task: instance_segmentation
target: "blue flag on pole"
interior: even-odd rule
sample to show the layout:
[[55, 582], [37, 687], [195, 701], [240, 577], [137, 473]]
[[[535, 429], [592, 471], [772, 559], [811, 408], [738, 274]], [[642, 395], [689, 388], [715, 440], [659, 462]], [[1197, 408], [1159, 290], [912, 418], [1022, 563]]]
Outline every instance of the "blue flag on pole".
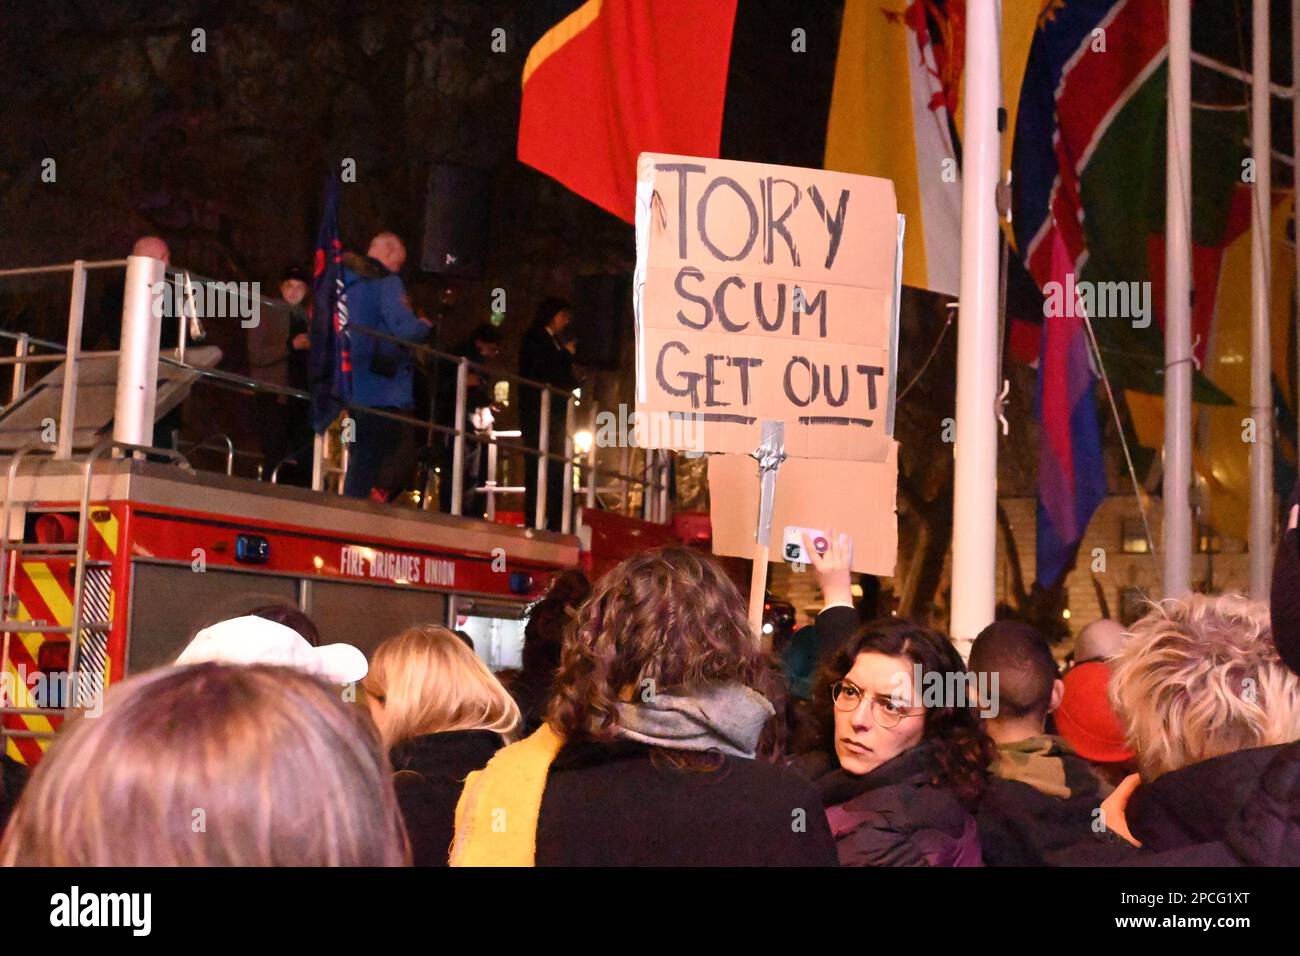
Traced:
[[347, 303], [343, 274], [343, 250], [338, 227], [339, 184], [336, 175], [331, 175], [326, 185], [324, 208], [314, 255], [313, 284], [314, 303], [309, 364], [309, 381], [312, 394], [312, 427], [315, 432], [323, 433], [352, 398], [351, 350]]

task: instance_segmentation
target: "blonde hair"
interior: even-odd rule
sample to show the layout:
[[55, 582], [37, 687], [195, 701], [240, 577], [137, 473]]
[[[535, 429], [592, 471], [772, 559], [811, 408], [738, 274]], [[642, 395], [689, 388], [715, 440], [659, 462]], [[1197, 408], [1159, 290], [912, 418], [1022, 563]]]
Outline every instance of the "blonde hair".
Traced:
[[375, 651], [363, 687], [384, 705], [380, 729], [386, 747], [426, 734], [462, 730], [487, 730], [507, 735], [520, 724], [520, 711], [513, 698], [480, 658], [453, 632], [436, 624], [411, 628], [383, 642]]
[[1182, 600], [1167, 599], [1157, 604], [1131, 629], [1131, 638], [1111, 662], [1110, 696], [1144, 780], [1151, 781], [1163, 774], [1203, 760], [1241, 750], [1300, 740], [1300, 680], [1283, 665], [1272, 639], [1268, 605], [1237, 594], [1214, 596], [1193, 594]]
[[162, 668], [130, 679], [108, 691], [103, 716], [74, 718], [36, 770], [13, 815], [0, 848], [0, 866], [409, 866], [410, 853], [387, 758], [372, 728], [335, 690], [304, 673], [279, 666], [204, 664]]

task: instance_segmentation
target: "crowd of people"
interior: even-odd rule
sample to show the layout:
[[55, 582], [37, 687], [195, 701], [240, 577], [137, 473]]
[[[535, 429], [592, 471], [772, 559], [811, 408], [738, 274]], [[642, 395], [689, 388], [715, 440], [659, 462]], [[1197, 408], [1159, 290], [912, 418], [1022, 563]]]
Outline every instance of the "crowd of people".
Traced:
[[322, 645], [312, 621], [293, 607], [264, 607], [200, 630], [174, 664], [135, 676], [109, 690], [102, 715], [73, 718], [29, 779], [8, 760], [0, 780], [0, 863], [7, 865], [494, 865], [1023, 866], [1300, 863], [1300, 618], [1291, 615], [1300, 570], [1293, 519], [1278, 548], [1274, 606], [1231, 594], [1161, 601], [1127, 631], [1108, 621], [1085, 629], [1064, 674], [1044, 636], [1020, 621], [998, 621], [979, 634], [965, 664], [946, 635], [896, 618], [859, 624], [852, 603], [848, 538], [834, 534], [824, 556], [809, 550], [827, 604], [815, 621], [817, 668], [806, 702], [789, 674], [754, 642], [741, 593], [719, 563], [700, 549], [670, 546], [634, 555], [593, 583], [567, 571], [529, 612], [524, 671], [503, 683], [460, 635], [436, 624], [410, 628], [380, 644], [369, 661], [350, 644]]
[[[446, 429], [456, 425], [456, 366], [408, 346], [436, 344], [434, 308], [409, 294], [401, 276], [408, 255], [404, 242], [390, 231], [372, 238], [365, 254], [345, 253], [342, 266], [351, 336], [352, 401], [357, 407], [348, 436], [350, 455], [343, 493], [351, 497], [390, 501], [415, 484], [418, 456], [439, 466], [439, 502], [443, 511], [452, 511], [453, 436], [446, 431], [416, 436], [397, 416], [429, 419]], [[518, 374], [531, 383], [515, 386], [518, 421], [527, 448], [540, 447], [540, 385], [570, 391], [579, 383], [572, 364], [577, 343], [570, 332], [573, 315], [568, 301], [551, 297], [542, 301], [520, 347]], [[462, 480], [462, 513], [482, 513], [484, 501], [478, 490], [488, 480], [484, 442], [500, 409], [485, 370], [497, 362], [504, 338], [499, 327], [483, 321], [464, 340], [449, 347], [449, 354], [469, 360], [463, 429], [466, 434]], [[279, 290], [288, 319], [287, 336], [279, 337], [262, 327], [252, 330], [250, 370], [259, 381], [309, 392], [315, 386], [307, 372], [313, 299], [307, 275], [295, 265], [284, 272]], [[291, 485], [310, 482], [311, 431], [307, 404], [271, 390], [258, 394], [258, 424], [266, 474]], [[553, 461], [548, 471], [546, 526], [557, 531], [561, 521], [563, 468]], [[548, 428], [548, 448], [558, 451], [565, 431], [565, 402], [553, 395]], [[523, 512], [531, 524], [538, 483], [536, 459], [528, 457], [520, 476], [527, 490]]]
[[[483, 514], [486, 501], [480, 490], [488, 480], [486, 444], [501, 409], [487, 371], [498, 364], [505, 336], [493, 322], [480, 322], [460, 343], [439, 343], [436, 327], [441, 316], [435, 304], [409, 291], [402, 278], [408, 255], [404, 242], [392, 232], [381, 232], [372, 238], [365, 253], [343, 254], [342, 279], [351, 331], [352, 423], [346, 434], [350, 455], [342, 493], [354, 498], [393, 501], [405, 490], [425, 488], [428, 467], [438, 465], [438, 502], [444, 513], [452, 511], [457, 366], [416, 346], [437, 347], [453, 357], [468, 359], [464, 416], [459, 425], [465, 434], [461, 500], [462, 514]], [[255, 392], [255, 423], [261, 448], [262, 478], [283, 484], [309, 486], [312, 478], [313, 429], [310, 403], [285, 391], [309, 392], [333, 383], [312, 380], [311, 359], [314, 306], [313, 277], [296, 264], [283, 271], [278, 287], [280, 322], [265, 316], [248, 330], [248, 364], [251, 377], [265, 387]], [[511, 389], [525, 448], [538, 449], [541, 441], [541, 387], [570, 392], [580, 383], [574, 364], [573, 308], [565, 298], [547, 297], [539, 303], [521, 341], [517, 371], [522, 380]], [[562, 517], [563, 464], [548, 462], [545, 527], [559, 531]], [[539, 480], [536, 456], [526, 455], [519, 478], [526, 490], [522, 507], [527, 523], [533, 524]], [[547, 430], [548, 451], [560, 453], [566, 428], [565, 401], [553, 392]], [[130, 254], [155, 258], [170, 265], [170, 249], [160, 237], [142, 236]], [[172, 447], [182, 423], [179, 407], [159, 421], [154, 444]], [[161, 325], [161, 348], [175, 348], [179, 338], [174, 322]], [[443, 429], [415, 429], [401, 418], [428, 420]], [[201, 324], [190, 330], [191, 342], [204, 341]], [[121, 312], [120, 296], [109, 303], [110, 311]], [[99, 343], [106, 349], [117, 348], [116, 338]], [[108, 323], [117, 329], [117, 315]]]

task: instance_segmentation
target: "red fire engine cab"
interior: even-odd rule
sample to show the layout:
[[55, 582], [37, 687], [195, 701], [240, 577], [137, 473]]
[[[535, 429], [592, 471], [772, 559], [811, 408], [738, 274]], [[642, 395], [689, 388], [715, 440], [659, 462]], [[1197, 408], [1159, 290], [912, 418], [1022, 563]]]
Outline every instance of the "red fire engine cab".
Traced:
[[[596, 575], [632, 551], [677, 540], [670, 524], [566, 505], [572, 535], [361, 500], [244, 477], [197, 471], [181, 453], [149, 447], [154, 422], [200, 375], [239, 380], [184, 350], [184, 315], [181, 349], [159, 358], [157, 315], [151, 315], [147, 290], [162, 274], [163, 262], [134, 256], [124, 262], [74, 264], [0, 273], [71, 271], [74, 280], [67, 347], [34, 357], [29, 335], [0, 333], [17, 341], [11, 401], [0, 410], [0, 745], [11, 758], [34, 765], [71, 711], [98, 707], [104, 690], [126, 676], [169, 663], [204, 625], [269, 604], [296, 605], [312, 617], [324, 642], [349, 642], [369, 654], [380, 641], [413, 624], [433, 622], [465, 630], [491, 668], [520, 667], [525, 607], [543, 594], [557, 571], [579, 566]], [[81, 353], [81, 301], [87, 269], [127, 267], [121, 351]], [[27, 365], [44, 361], [58, 365], [32, 386], [26, 383]], [[565, 459], [570, 469], [583, 468], [594, 491], [595, 472], [573, 454], [570, 434]], [[315, 486], [321, 489], [319, 440]]]
[[119, 457], [86, 464], [49, 460], [21, 469], [5, 492], [13, 535], [7, 554], [3, 654], [7, 703], [2, 732], [10, 756], [33, 764], [57, 727], [64, 707], [90, 705], [99, 692], [126, 675], [170, 662], [200, 627], [266, 604], [299, 606], [316, 621], [324, 642], [348, 641], [368, 654], [380, 640], [411, 624], [435, 622], [463, 628], [494, 668], [519, 666], [522, 609], [543, 593], [556, 571], [580, 565], [578, 537], [398, 508], [300, 489], [187, 470], [182, 466]]

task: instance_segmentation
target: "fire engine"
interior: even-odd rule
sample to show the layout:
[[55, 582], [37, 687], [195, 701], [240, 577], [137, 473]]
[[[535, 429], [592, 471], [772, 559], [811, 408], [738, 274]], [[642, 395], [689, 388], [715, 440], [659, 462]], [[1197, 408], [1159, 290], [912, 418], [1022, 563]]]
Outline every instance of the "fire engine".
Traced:
[[[0, 584], [0, 740], [9, 756], [34, 765], [71, 711], [98, 706], [104, 690], [128, 675], [169, 663], [201, 626], [271, 603], [298, 606], [318, 624], [323, 642], [349, 642], [369, 654], [379, 641], [408, 625], [432, 621], [464, 629], [495, 670], [519, 665], [524, 608], [543, 594], [555, 573], [576, 566], [598, 575], [629, 552], [682, 539], [667, 518], [666, 462], [649, 459], [644, 475], [616, 477], [643, 485], [643, 512], [635, 517], [593, 507], [599, 474], [593, 454], [575, 455], [571, 427], [559, 453], [540, 448], [533, 455], [566, 461], [566, 484], [576, 469], [585, 476], [586, 508], [576, 495], [565, 503], [565, 533], [328, 494], [328, 441], [317, 436], [312, 489], [199, 470], [177, 449], [151, 447], [155, 418], [181, 401], [200, 376], [245, 389], [259, 383], [217, 369], [215, 352], [187, 345], [187, 323], [196, 317], [179, 311], [179, 348], [159, 354], [159, 317], [150, 306], [149, 291], [168, 274], [201, 280], [147, 256], [121, 260], [0, 271], [2, 277], [71, 273], [72, 298], [66, 343], [40, 343], [25, 333], [1, 333], [15, 344], [14, 355], [0, 360], [14, 369], [10, 403], [0, 412]], [[86, 277], [91, 269], [125, 269], [121, 350], [83, 353], [81, 339]], [[458, 374], [457, 422], [464, 422], [465, 376]], [[520, 489], [488, 487], [489, 515], [495, 514], [495, 495]], [[44, 363], [54, 369], [33, 383], [28, 372]], [[456, 430], [458, 470], [467, 436]]]

